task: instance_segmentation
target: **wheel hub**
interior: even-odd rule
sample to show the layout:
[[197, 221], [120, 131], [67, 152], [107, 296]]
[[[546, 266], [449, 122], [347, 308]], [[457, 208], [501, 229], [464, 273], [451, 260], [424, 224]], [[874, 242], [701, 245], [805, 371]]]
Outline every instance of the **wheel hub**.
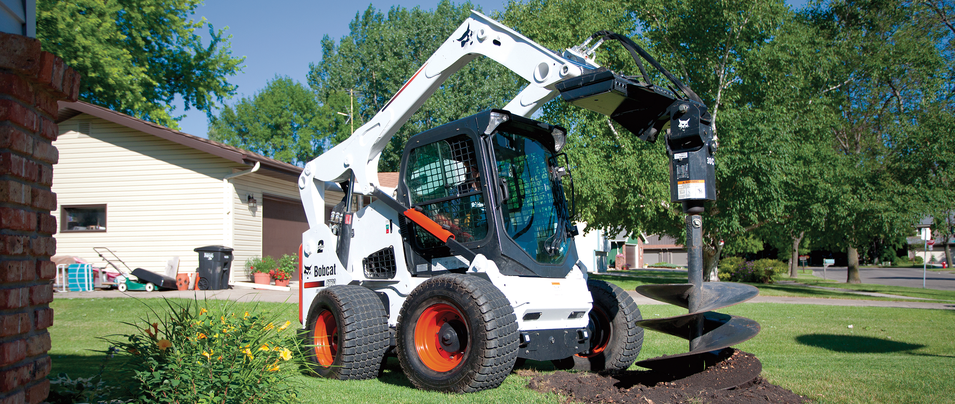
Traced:
[[445, 351], [456, 352], [460, 350], [460, 341], [458, 337], [458, 333], [450, 323], [444, 323], [441, 327], [439, 333], [441, 346]]

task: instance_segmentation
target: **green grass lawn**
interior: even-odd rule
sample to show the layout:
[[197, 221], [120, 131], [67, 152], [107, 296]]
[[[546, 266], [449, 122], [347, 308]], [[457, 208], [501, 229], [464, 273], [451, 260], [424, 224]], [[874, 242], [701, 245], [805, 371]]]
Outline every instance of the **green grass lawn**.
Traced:
[[[721, 311], [744, 316], [760, 322], [762, 330], [757, 337], [737, 347], [754, 354], [763, 362], [763, 376], [772, 382], [821, 403], [921, 402], [928, 403], [952, 402], [955, 392], [955, 311], [775, 304], [741, 304]], [[107, 345], [96, 337], [133, 331], [124, 321], [134, 322], [147, 314], [149, 309], [164, 306], [162, 299], [56, 299], [51, 305], [57, 318], [50, 330], [52, 342], [53, 375], [63, 371], [73, 377], [93, 375], [97, 372]], [[512, 372], [500, 388], [475, 394], [457, 395], [418, 391], [404, 377], [396, 360], [390, 358], [383, 377], [376, 380], [345, 382], [300, 376], [302, 402], [317, 403], [339, 402], [360, 403], [490, 403], [513, 402], [560, 403], [563, 399], [553, 394], [542, 394], [526, 389], [527, 377]], [[688, 342], [665, 334], [647, 332], [640, 359], [685, 352]], [[665, 305], [648, 305], [641, 308], [644, 318], [658, 318], [686, 313], [682, 308]], [[260, 303], [260, 307], [280, 312], [287, 319], [297, 322], [297, 306], [290, 304]], [[110, 371], [108, 380], [121, 385], [124, 376]], [[548, 365], [532, 363], [547, 372]]]

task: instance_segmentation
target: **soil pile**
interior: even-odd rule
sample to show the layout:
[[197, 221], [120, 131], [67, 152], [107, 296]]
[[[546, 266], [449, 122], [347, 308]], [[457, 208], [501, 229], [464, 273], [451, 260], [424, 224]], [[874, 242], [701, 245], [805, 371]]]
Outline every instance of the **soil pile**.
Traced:
[[760, 376], [761, 364], [755, 355], [732, 349], [726, 351], [717, 362], [710, 365], [702, 372], [691, 374], [673, 371], [627, 371], [614, 374], [572, 373], [560, 371], [547, 375], [535, 375], [527, 386], [541, 392], [555, 392], [580, 403], [638, 403], [642, 404], [697, 403], [805, 403], [807, 399], [781, 387], [771, 384]]

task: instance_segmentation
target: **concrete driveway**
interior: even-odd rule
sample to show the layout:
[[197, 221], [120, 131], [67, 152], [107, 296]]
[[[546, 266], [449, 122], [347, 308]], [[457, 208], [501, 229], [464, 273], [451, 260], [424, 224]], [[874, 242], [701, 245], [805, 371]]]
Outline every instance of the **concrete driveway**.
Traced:
[[[900, 286], [921, 288], [923, 284], [923, 270], [912, 268], [860, 268], [860, 277], [863, 283], [893, 286]], [[955, 275], [947, 272], [939, 272], [925, 271], [925, 287], [929, 289], [944, 290], [955, 290]], [[822, 267], [811, 267], [814, 275], [823, 278], [845, 282], [847, 278], [847, 267], [830, 267], [824, 272]]]

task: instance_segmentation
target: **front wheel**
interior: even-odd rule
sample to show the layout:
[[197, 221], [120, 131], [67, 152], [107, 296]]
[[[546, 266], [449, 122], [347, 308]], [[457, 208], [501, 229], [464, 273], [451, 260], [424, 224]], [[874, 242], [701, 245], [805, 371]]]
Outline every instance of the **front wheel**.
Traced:
[[590, 346], [587, 351], [566, 359], [554, 361], [554, 365], [559, 369], [571, 369], [596, 372], [625, 370], [635, 361], [641, 349], [643, 340], [643, 329], [634, 324], [642, 319], [639, 309], [631, 296], [618, 286], [599, 280], [588, 280], [588, 286], [593, 298], [593, 306], [589, 315]]
[[155, 286], [153, 283], [149, 282], [148, 281], [145, 285], [145, 291], [147, 292], [151, 292], [155, 290]]
[[390, 335], [383, 303], [373, 291], [364, 287], [355, 285], [337, 285], [325, 289], [318, 293], [310, 308], [307, 323], [306, 343], [309, 352], [308, 359], [312, 371], [321, 377], [343, 380], [358, 380], [375, 378], [389, 344]]
[[128, 287], [125, 282], [123, 282], [118, 284], [118, 290], [121, 292], [126, 292], [128, 289]]
[[470, 275], [452, 274], [433, 278], [419, 285], [404, 302], [399, 315], [396, 337], [398, 359], [405, 374], [418, 389], [458, 393], [479, 391], [498, 387], [514, 367], [519, 342], [516, 317], [510, 304], [501, 291], [487, 280]]

